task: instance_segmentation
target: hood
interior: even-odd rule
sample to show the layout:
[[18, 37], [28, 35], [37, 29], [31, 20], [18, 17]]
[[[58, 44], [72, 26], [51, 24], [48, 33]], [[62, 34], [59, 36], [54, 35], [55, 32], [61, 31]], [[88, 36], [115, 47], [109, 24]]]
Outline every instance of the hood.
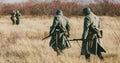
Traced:
[[56, 12], [56, 15], [63, 15], [63, 14], [62, 10], [58, 9]]
[[91, 9], [89, 8], [84, 8], [83, 10], [83, 14], [86, 15], [90, 14], [91, 13]]

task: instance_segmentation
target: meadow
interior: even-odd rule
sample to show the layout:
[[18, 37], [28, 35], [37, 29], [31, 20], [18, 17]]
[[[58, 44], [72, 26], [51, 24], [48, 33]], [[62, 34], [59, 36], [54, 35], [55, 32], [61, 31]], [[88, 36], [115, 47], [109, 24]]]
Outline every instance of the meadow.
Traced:
[[[47, 17], [49, 16], [22, 16], [20, 19], [20, 25], [12, 25], [12, 21], [10, 20], [10, 16], [1, 16], [0, 19], [0, 63], [86, 63], [84, 56], [80, 55], [81, 47], [78, 46], [77, 42], [70, 42], [72, 46], [72, 47], [63, 51], [65, 53], [59, 56], [58, 57], [51, 47], [49, 47], [49, 44], [50, 38], [47, 39], [43, 41], [42, 38], [48, 35], [49, 31], [51, 25], [53, 20], [53, 16]], [[120, 63], [120, 42], [120, 17], [101, 16], [100, 16], [101, 25], [101, 29], [103, 29], [103, 39], [102, 37], [103, 44], [107, 52], [105, 53], [103, 53], [103, 55], [105, 59], [104, 61], [100, 61], [98, 57], [94, 55], [91, 56], [91, 62], [89, 63]], [[77, 38], [81, 38], [83, 30], [83, 23], [84, 17], [82, 16], [78, 16], [76, 17], [69, 17], [70, 25], [71, 29], [70, 34], [70, 38], [68, 39]], [[80, 46], [82, 42], [83, 41], [79, 41]]]

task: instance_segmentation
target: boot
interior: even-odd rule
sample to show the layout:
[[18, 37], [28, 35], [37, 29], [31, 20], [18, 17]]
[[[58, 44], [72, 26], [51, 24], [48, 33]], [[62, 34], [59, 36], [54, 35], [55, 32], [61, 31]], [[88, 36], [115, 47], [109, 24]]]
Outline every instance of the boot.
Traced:
[[87, 62], [90, 62], [90, 54], [86, 54], [85, 57]]
[[100, 60], [104, 60], [104, 59], [101, 53], [99, 53], [97, 54]]
[[61, 55], [60, 50], [57, 51], [57, 56]]

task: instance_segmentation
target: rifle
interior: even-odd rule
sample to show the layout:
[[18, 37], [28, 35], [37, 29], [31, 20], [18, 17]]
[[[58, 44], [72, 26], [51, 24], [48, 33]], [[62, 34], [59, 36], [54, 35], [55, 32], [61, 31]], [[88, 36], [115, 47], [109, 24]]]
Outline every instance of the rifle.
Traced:
[[67, 41], [77, 41], [79, 47], [81, 47], [78, 41], [84, 40], [82, 39], [71, 39]]
[[45, 37], [41, 40], [44, 40], [50, 37], [52, 35], [49, 35]]
[[71, 40], [67, 40], [70, 41], [82, 41], [84, 39], [69, 39]]

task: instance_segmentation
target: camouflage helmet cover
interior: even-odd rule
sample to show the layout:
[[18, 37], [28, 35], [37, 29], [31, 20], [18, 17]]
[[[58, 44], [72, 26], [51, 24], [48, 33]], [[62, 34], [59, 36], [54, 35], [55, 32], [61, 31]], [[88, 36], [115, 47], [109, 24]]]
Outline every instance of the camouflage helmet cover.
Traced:
[[58, 9], [56, 12], [56, 15], [63, 15], [63, 14], [62, 10]]
[[87, 15], [91, 13], [91, 9], [89, 8], [84, 8], [83, 10], [83, 14]]

